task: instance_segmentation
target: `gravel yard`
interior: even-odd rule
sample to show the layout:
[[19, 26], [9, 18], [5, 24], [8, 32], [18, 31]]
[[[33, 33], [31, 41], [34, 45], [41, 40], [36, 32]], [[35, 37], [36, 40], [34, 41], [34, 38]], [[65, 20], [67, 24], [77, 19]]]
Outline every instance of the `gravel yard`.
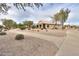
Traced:
[[24, 34], [25, 39], [21, 40], [15, 40], [16, 33], [7, 32], [7, 35], [0, 36], [0, 55], [3, 56], [35, 56], [33, 55], [40, 56], [38, 55], [43, 56], [45, 55], [46, 56], [50, 55], [48, 56], [55, 55], [58, 50], [58, 49], [54, 43], [53, 45], [53, 43], [46, 40], [44, 40], [37, 38], [25, 35]]

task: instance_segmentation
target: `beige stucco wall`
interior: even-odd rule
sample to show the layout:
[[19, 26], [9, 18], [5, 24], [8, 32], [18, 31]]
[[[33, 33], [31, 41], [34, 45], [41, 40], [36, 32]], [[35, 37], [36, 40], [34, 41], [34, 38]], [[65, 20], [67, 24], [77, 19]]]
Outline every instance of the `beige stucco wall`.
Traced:
[[[45, 24], [45, 28], [52, 29], [54, 26], [54, 24]], [[41, 28], [43, 28], [43, 24], [39, 24], [38, 25], [39, 30]], [[60, 25], [56, 25], [57, 28], [61, 28], [61, 26]], [[41, 27], [39, 26], [41, 25]]]

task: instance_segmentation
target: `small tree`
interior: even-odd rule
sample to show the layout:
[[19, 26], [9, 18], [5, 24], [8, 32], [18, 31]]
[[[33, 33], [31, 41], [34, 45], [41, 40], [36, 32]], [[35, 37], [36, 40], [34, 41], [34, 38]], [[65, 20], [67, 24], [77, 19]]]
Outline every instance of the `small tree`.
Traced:
[[36, 27], [35, 23], [34, 25], [33, 23], [32, 28], [35, 29]]
[[33, 24], [33, 21], [24, 21], [23, 24], [27, 26], [29, 30], [30, 30]]
[[3, 25], [8, 29], [10, 29], [16, 27], [16, 22], [12, 21], [14, 20], [8, 19], [3, 19]]
[[54, 18], [55, 24], [54, 23], [54, 28], [57, 28], [55, 26], [57, 25], [57, 21], [59, 21], [59, 13], [56, 13], [53, 18]]

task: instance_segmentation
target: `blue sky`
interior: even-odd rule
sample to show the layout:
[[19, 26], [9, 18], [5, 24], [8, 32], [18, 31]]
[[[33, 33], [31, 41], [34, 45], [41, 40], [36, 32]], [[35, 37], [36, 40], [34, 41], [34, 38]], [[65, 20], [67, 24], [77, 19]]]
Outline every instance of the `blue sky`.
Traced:
[[48, 16], [52, 16], [56, 13], [61, 9], [63, 8], [66, 9], [67, 8], [71, 10], [71, 11], [67, 20], [65, 23], [66, 24], [72, 24], [79, 25], [79, 4], [77, 3], [69, 3], [71, 4], [67, 3], [44, 3], [44, 6], [39, 8], [38, 10], [35, 6], [34, 9], [29, 7], [26, 7], [26, 11], [21, 10], [23, 9], [19, 10], [11, 4], [7, 4], [12, 6], [11, 10], [10, 8], [7, 15], [0, 15], [0, 19], [5, 18], [10, 18], [17, 22], [17, 23], [21, 22], [25, 20], [31, 20], [35, 22], [36, 24], [39, 20], [43, 20], [52, 21], [52, 19]]

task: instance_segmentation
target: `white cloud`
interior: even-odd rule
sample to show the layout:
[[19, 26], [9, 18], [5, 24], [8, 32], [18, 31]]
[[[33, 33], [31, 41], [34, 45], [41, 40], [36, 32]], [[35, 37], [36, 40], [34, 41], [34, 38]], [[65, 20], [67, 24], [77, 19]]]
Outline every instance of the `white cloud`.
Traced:
[[[79, 9], [78, 5], [79, 6], [79, 4], [44, 4], [44, 6], [43, 7], [40, 7], [40, 9], [37, 9], [37, 8], [33, 9], [29, 7], [26, 7], [26, 11], [23, 11], [23, 10], [19, 10], [11, 4], [8, 4], [12, 6], [12, 8], [8, 11], [8, 15], [0, 15], [0, 20], [1, 18], [10, 18], [13, 19], [14, 21], [16, 21], [16, 22], [21, 22], [25, 20], [33, 20], [34, 22], [38, 22], [39, 20], [49, 20], [49, 21], [52, 20], [49, 16], [53, 16], [54, 14], [57, 13], [61, 8], [69, 8], [71, 10], [71, 13], [70, 13], [69, 17], [66, 23], [70, 23], [70, 22], [74, 23], [73, 21], [75, 21], [76, 24], [76, 21], [78, 21], [79, 22], [78, 20], [79, 19], [79, 16], [78, 15], [79, 15], [79, 10], [78, 9]], [[75, 21], [75, 20], [77, 20]]]

